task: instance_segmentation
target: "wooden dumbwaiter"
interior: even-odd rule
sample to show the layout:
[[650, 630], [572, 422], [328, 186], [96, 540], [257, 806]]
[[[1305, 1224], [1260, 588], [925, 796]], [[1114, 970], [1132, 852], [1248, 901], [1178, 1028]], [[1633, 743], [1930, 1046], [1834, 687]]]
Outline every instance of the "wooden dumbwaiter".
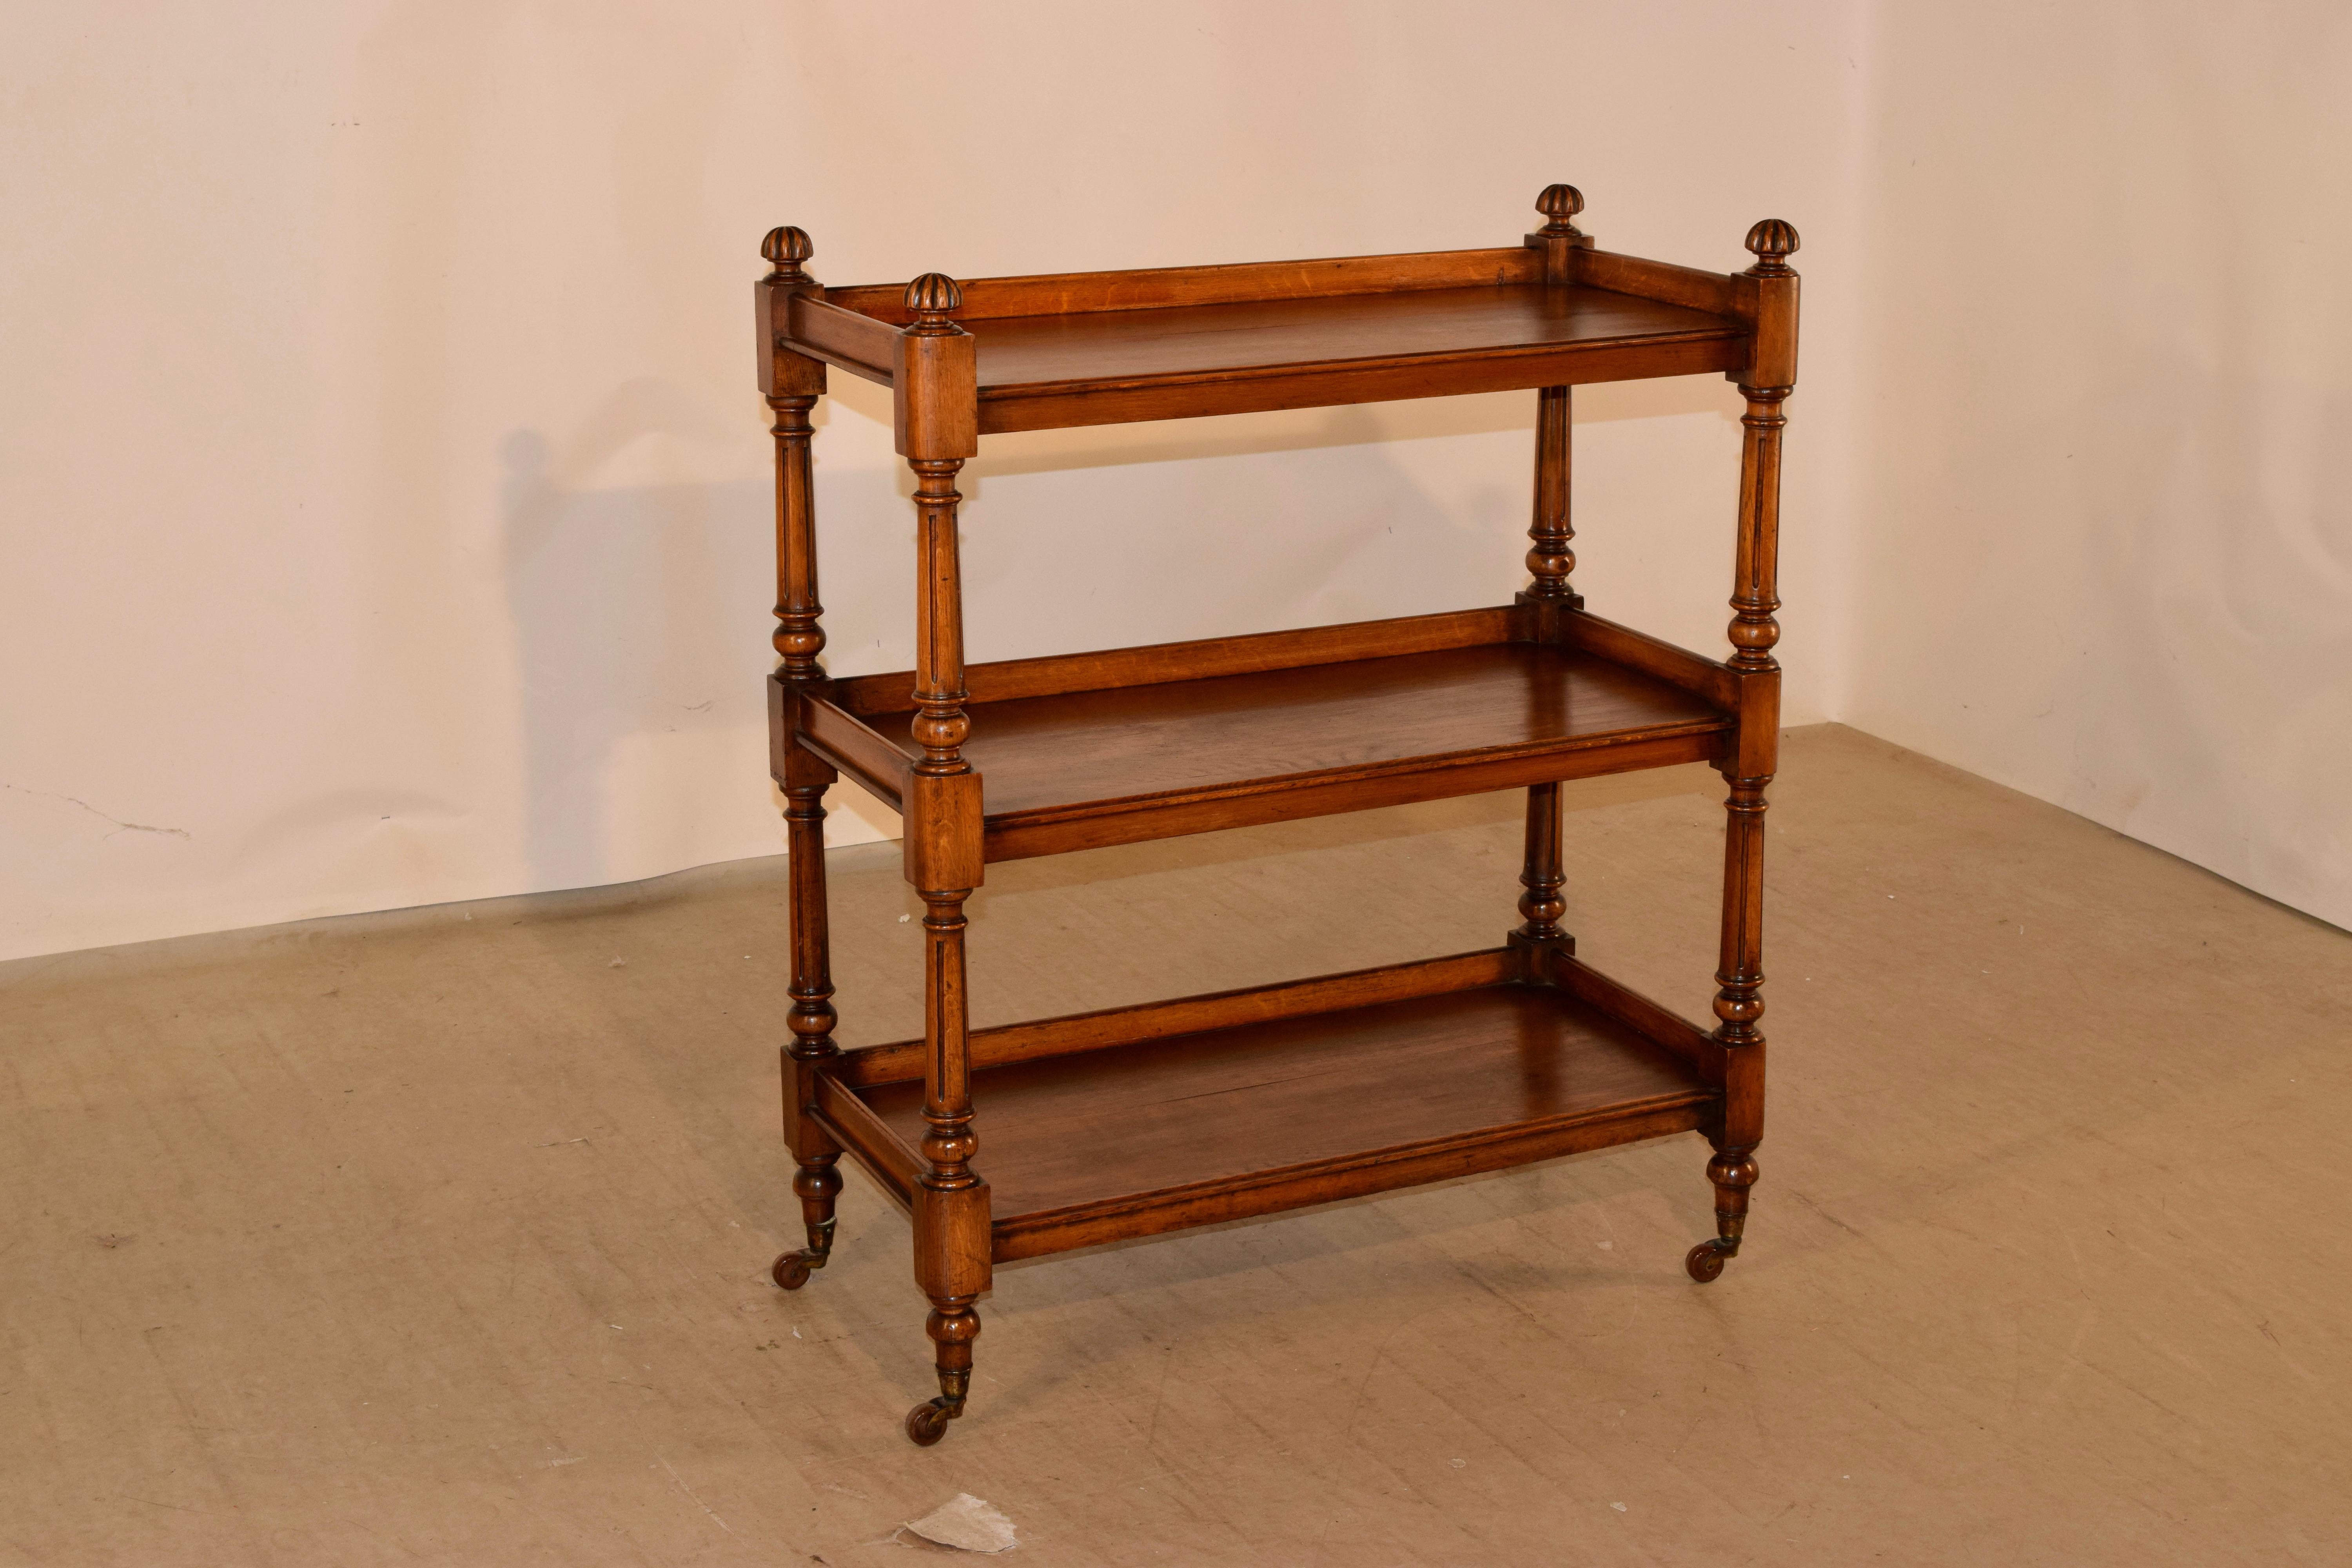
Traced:
[[[1776, 219], [1748, 231], [1753, 266], [1729, 276], [1601, 251], [1575, 225], [1580, 195], [1558, 184], [1538, 197], [1544, 226], [1508, 248], [1277, 263], [824, 289], [804, 270], [814, 247], [797, 227], [771, 232], [756, 298], [760, 375], [777, 447], [778, 577], [771, 769], [788, 803], [793, 965], [782, 1104], [808, 1244], [775, 1260], [776, 1284], [796, 1289], [829, 1258], [845, 1152], [908, 1213], [941, 1393], [908, 1413], [908, 1435], [928, 1446], [962, 1412], [992, 1263], [1281, 1210], [1694, 1130], [1709, 1139], [1717, 1232], [1685, 1258], [1692, 1278], [1712, 1281], [1740, 1247], [1763, 1123], [1761, 852], [1778, 733], [1777, 550], [1782, 406], [1796, 379], [1797, 233]], [[988, 433], [1512, 389], [1538, 390], [1530, 584], [1506, 606], [1332, 627], [965, 667], [955, 479]], [[991, 861], [1507, 788], [1528, 791], [1521, 921], [1499, 947], [1438, 960], [970, 1032], [962, 909]], [[1710, 660], [1588, 613], [1571, 584], [1570, 403], [1575, 384], [1722, 372], [1746, 395], [1729, 658]], [[1697, 761], [1716, 766], [1729, 786], [1716, 1026], [1705, 1031], [1586, 966], [1563, 926], [1562, 780]], [[892, 388], [897, 445], [916, 476], [918, 666], [908, 673], [836, 679], [824, 674], [809, 447], [828, 365]], [[904, 873], [925, 906], [925, 1033], [921, 1040], [844, 1051], [834, 1043], [821, 802], [844, 773], [904, 816]]]

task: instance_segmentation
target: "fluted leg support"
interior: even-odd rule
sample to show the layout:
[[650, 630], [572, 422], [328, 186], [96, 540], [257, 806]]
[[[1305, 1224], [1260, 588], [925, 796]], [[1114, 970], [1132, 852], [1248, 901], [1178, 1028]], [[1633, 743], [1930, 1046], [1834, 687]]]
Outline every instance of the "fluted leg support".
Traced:
[[[1555, 643], [1562, 638], [1561, 618], [1584, 603], [1569, 584], [1575, 563], [1570, 504], [1572, 390], [1565, 385], [1539, 389], [1537, 416], [1530, 546], [1524, 556], [1531, 584], [1517, 596], [1517, 603], [1531, 611], [1529, 633], [1539, 642]], [[1544, 944], [1573, 953], [1574, 942], [1559, 923], [1564, 914], [1561, 796], [1557, 782], [1530, 785], [1527, 796], [1520, 924], [1510, 935], [1511, 945], [1523, 950]]]
[[[919, 1149], [928, 1165], [919, 1177], [915, 1207], [916, 1273], [931, 1306], [925, 1326], [933, 1345], [940, 1395], [910, 1410], [905, 1429], [915, 1443], [928, 1447], [944, 1436], [947, 1422], [963, 1414], [969, 1392], [973, 1344], [981, 1330], [974, 1302], [989, 1283], [991, 1263], [988, 1194], [971, 1163], [978, 1149], [969, 1074], [964, 903], [971, 889], [922, 889], [926, 946], [926, 1132]], [[931, 733], [960, 744], [964, 721], [959, 705], [950, 720], [935, 716]], [[954, 775], [937, 775], [933, 801], [951, 801]]]
[[1735, 650], [1727, 663], [1739, 682], [1740, 727], [1734, 756], [1727, 762], [1725, 876], [1714, 1040], [1722, 1054], [1725, 1101], [1707, 1174], [1716, 1190], [1717, 1237], [1693, 1248], [1685, 1263], [1695, 1279], [1711, 1281], [1740, 1247], [1758, 1167], [1752, 1153], [1762, 1137], [1765, 1064], [1761, 948], [1766, 794], [1777, 755], [1779, 668], [1771, 651], [1778, 642], [1777, 546], [1782, 404], [1788, 389], [1749, 387], [1743, 429], [1741, 522], [1728, 635]]
[[[992, 1239], [988, 1188], [971, 1164], [977, 1152], [969, 1058], [965, 902], [982, 877], [982, 779], [960, 752], [971, 727], [965, 707], [956, 478], [961, 457], [927, 455], [926, 447], [958, 443], [925, 434], [924, 411], [939, 402], [919, 371], [910, 379], [906, 448], [915, 475], [919, 531], [916, 683], [910, 732], [923, 753], [912, 767], [906, 799], [905, 870], [924, 904], [926, 1047], [923, 1165], [914, 1194], [914, 1272], [931, 1309], [925, 1324], [934, 1350], [940, 1395], [909, 1410], [905, 1429], [915, 1444], [929, 1446], [965, 1411], [980, 1320], [973, 1305], [991, 1283]], [[951, 280], [929, 274], [908, 286], [908, 303], [916, 317], [908, 353], [940, 353], [962, 342], [946, 318], [958, 298]]]
[[[843, 1184], [837, 1167], [841, 1150], [813, 1115], [815, 1069], [839, 1053], [832, 1036], [837, 1016], [832, 1005], [822, 802], [826, 782], [814, 778], [786, 786], [792, 961], [790, 1029], [793, 1037], [783, 1060], [784, 1134], [797, 1163], [793, 1187], [800, 1201], [807, 1241], [804, 1248], [784, 1252], [772, 1265], [772, 1276], [781, 1289], [796, 1289], [828, 1261], [835, 1226], [835, 1201]], [[831, 773], [810, 759], [800, 767]]]
[[1738, 1254], [1758, 1166], [1751, 1153], [1762, 1136], [1765, 1042], [1759, 1025], [1764, 1010], [1760, 951], [1765, 779], [1734, 780], [1727, 803], [1726, 878], [1717, 994], [1713, 1005], [1719, 1023], [1713, 1037], [1725, 1055], [1725, 1116], [1706, 1173], [1717, 1191], [1717, 1237], [1694, 1248], [1687, 1261], [1691, 1275], [1704, 1282], [1718, 1276], [1724, 1260]]
[[1720, 1053], [1724, 1095], [1721, 1121], [1708, 1131], [1716, 1152], [1706, 1169], [1713, 1186], [1717, 1235], [1691, 1250], [1686, 1265], [1694, 1279], [1711, 1281], [1739, 1249], [1759, 1168], [1752, 1153], [1762, 1138], [1765, 1076], [1761, 949], [1765, 795], [1777, 764], [1780, 668], [1772, 652], [1780, 637], [1777, 582], [1783, 407], [1794, 382], [1799, 279], [1786, 259], [1799, 247], [1795, 229], [1778, 219], [1753, 226], [1746, 243], [1758, 260], [1747, 272], [1757, 291], [1756, 338], [1750, 364], [1739, 379], [1745, 395], [1738, 543], [1727, 637], [1733, 650], [1727, 663], [1738, 686], [1738, 728], [1731, 753], [1721, 765], [1727, 785], [1724, 895], [1713, 1042]]
[[[800, 693], [824, 676], [818, 658], [825, 644], [818, 591], [811, 451], [812, 410], [824, 385], [823, 365], [779, 352], [765, 369], [774, 447], [777, 592], [773, 647], [780, 658], [772, 742], [774, 773], [784, 793], [790, 874], [791, 973], [788, 1026], [793, 1037], [782, 1063], [783, 1132], [797, 1164], [793, 1186], [800, 1204], [807, 1245], [777, 1257], [771, 1276], [781, 1289], [796, 1289], [828, 1261], [834, 1237], [841, 1150], [813, 1115], [816, 1068], [838, 1053], [832, 1037], [835, 1022], [829, 963], [822, 797], [836, 774], [796, 742]], [[796, 229], [779, 229], [764, 248], [776, 268], [764, 287], [784, 293], [808, 285], [800, 265], [811, 251], [805, 236]]]
[[990, 1280], [989, 1194], [970, 1163], [977, 1151], [968, 1068], [963, 889], [940, 894], [925, 892], [927, 1053], [924, 1154], [927, 1164], [917, 1193], [915, 1250], [918, 1279], [932, 1306], [925, 1326], [933, 1344], [940, 1394], [909, 1412], [906, 1429], [914, 1441], [926, 1447], [943, 1436], [947, 1421], [962, 1415], [969, 1391], [973, 1343], [981, 1330], [974, 1302]]
[[780, 672], [787, 681], [803, 682], [823, 679], [818, 658], [825, 644], [818, 591], [812, 457], [814, 396], [770, 397], [772, 415], [772, 433], [776, 451], [776, 542], [778, 596], [772, 612], [779, 625], [772, 641], [781, 660]]

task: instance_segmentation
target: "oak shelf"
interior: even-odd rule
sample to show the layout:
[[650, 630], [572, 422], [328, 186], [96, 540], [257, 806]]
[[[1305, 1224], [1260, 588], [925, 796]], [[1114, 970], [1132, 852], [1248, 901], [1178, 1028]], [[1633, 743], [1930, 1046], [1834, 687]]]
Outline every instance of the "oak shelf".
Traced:
[[[1782, 405], [1795, 381], [1797, 235], [1774, 219], [1748, 231], [1752, 267], [1727, 275], [1601, 251], [1574, 224], [1581, 195], [1556, 184], [1538, 201], [1546, 224], [1517, 247], [1304, 261], [826, 289], [805, 271], [814, 247], [798, 228], [773, 230], [755, 297], [761, 386], [774, 415], [778, 485], [778, 668], [770, 682], [771, 773], [784, 793], [793, 893], [783, 1118], [808, 1243], [775, 1259], [775, 1282], [797, 1289], [829, 1261], [845, 1155], [908, 1213], [941, 1393], [909, 1412], [908, 1436], [929, 1445], [966, 1408], [978, 1312], [994, 1263], [1250, 1216], [1695, 1130], [1709, 1141], [1717, 1232], [1684, 1259], [1693, 1279], [1712, 1281], [1741, 1247], [1762, 1129], [1761, 863], [1764, 795], [1778, 757], [1777, 558]], [[991, 433], [1510, 389], [1538, 390], [1530, 580], [1507, 606], [968, 667], [964, 654], [955, 474]], [[1499, 949], [974, 1032], [967, 1021], [964, 905], [992, 861], [1507, 788], [1528, 796], [1520, 921]], [[1577, 384], [1719, 372], [1744, 394], [1729, 658], [1706, 658], [1591, 614], [1570, 584], [1570, 405]], [[1716, 767], [1727, 784], [1722, 931], [1712, 1027], [1685, 1021], [1579, 962], [1563, 918], [1561, 781], [1695, 761]], [[897, 447], [915, 473], [919, 536], [915, 670], [835, 679], [822, 666], [810, 419], [830, 365], [890, 387]], [[919, 1039], [846, 1051], [835, 1044], [822, 828], [825, 790], [845, 774], [903, 816], [905, 872], [925, 906], [925, 1034]]]
[[[992, 293], [986, 284], [963, 285], [961, 319], [977, 340], [976, 380], [980, 434], [1562, 384], [1737, 369], [1747, 362], [1748, 329], [1737, 318], [1601, 288], [1545, 286], [1532, 251], [1520, 250], [1451, 253], [1464, 269], [1503, 271], [1507, 279], [1465, 287], [1427, 287], [1194, 304], [1109, 305], [1087, 297], [1082, 307], [1054, 314], [982, 315]], [[810, 295], [792, 320], [796, 343], [842, 369], [888, 386], [897, 379], [881, 336], [908, 323], [903, 285], [826, 290], [823, 302], [864, 321], [858, 326], [826, 317]], [[1036, 289], [1013, 296], [1016, 310], [1070, 290]], [[860, 333], [879, 363], [852, 356]], [[1324, 287], [1362, 279], [1337, 278], [1306, 285]]]
[[[1725, 667], [1656, 643], [1646, 648], [1663, 679], [1583, 647], [1539, 641], [1531, 614], [1500, 609], [970, 668], [966, 710], [973, 725], [962, 754], [984, 778], [984, 857], [991, 861], [1715, 758], [1737, 722]], [[801, 743], [900, 811], [921, 752], [909, 734], [914, 678], [910, 672], [835, 682], [807, 694]], [[1637, 637], [1580, 612], [1566, 612], [1571, 631], [1592, 642]], [[1361, 649], [1416, 646], [1416, 651], [1360, 656]]]
[[[1701, 1076], [1704, 1035], [1588, 971], [1572, 976], [1584, 995], [1528, 967], [1575, 961], [1530, 950], [1500, 949], [1449, 960], [974, 1034], [973, 1097], [987, 1107], [992, 1258], [998, 1262], [1454, 1177], [1701, 1126], [1721, 1094]], [[921, 1041], [848, 1052], [820, 1099], [821, 1115], [846, 1144], [871, 1146], [892, 1195], [911, 1208], [921, 1163]], [[1383, 994], [1382, 1001], [1300, 1012], [1324, 997]], [[1196, 1026], [1160, 1035], [1171, 1010]], [[1587, 996], [1639, 1019], [1647, 1007], [1652, 1033]], [[1216, 1118], [1223, 1135], [1202, 1138], [1203, 1116]], [[1008, 1060], [978, 1066], [1008, 1043]], [[1199, 1026], [1199, 1015], [1240, 1020]]]

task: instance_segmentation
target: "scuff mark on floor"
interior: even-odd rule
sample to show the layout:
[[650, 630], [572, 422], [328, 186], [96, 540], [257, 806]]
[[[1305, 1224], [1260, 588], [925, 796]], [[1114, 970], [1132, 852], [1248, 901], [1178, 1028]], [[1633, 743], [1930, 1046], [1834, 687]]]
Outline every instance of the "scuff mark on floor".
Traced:
[[717, 1523], [721, 1530], [730, 1534], [734, 1533], [730, 1526], [705, 1503], [677, 1475], [667, 1460], [657, 1456], [657, 1461], [682, 1492]]

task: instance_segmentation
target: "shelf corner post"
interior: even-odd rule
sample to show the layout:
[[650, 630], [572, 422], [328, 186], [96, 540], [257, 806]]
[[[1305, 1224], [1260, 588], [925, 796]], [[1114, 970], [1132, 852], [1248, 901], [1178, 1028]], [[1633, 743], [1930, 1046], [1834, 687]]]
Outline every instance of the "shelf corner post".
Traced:
[[[1571, 513], [1572, 389], [1565, 384], [1538, 389], [1530, 545], [1524, 559], [1532, 581], [1515, 599], [1527, 614], [1533, 640], [1549, 644], [1561, 641], [1560, 617], [1585, 604], [1569, 581], [1575, 565]], [[1565, 911], [1562, 853], [1563, 805], [1557, 782], [1531, 785], [1528, 791], [1519, 926], [1508, 935], [1510, 945], [1523, 949], [1548, 945], [1572, 955], [1575, 942], [1558, 923]], [[1565, 183], [1548, 185], [1535, 204], [1547, 223], [1524, 242], [1543, 255], [1545, 284], [1564, 286], [1576, 281], [1578, 258], [1593, 242], [1572, 221], [1585, 205], [1580, 191]], [[1539, 964], [1530, 964], [1529, 976], [1545, 973]]]
[[776, 449], [776, 558], [778, 594], [773, 647], [782, 662], [779, 673], [787, 680], [803, 683], [824, 678], [817, 658], [825, 645], [818, 592], [811, 449], [811, 411], [826, 388], [824, 363], [787, 348], [788, 321], [793, 296], [823, 291], [801, 265], [814, 254], [809, 237], [798, 227], [783, 226], [771, 231], [761, 248], [772, 269], [755, 287], [755, 305], [761, 336], [760, 384], [773, 415], [772, 433]]
[[817, 658], [824, 645], [818, 595], [810, 414], [825, 387], [825, 366], [786, 347], [792, 300], [798, 293], [822, 291], [802, 266], [814, 252], [807, 233], [788, 225], [770, 231], [761, 249], [772, 270], [754, 286], [759, 384], [772, 412], [775, 453], [777, 596], [772, 646], [781, 661], [770, 685], [771, 771], [785, 797], [789, 879], [791, 1041], [782, 1051], [782, 1118], [786, 1142], [795, 1160], [794, 1191], [800, 1201], [807, 1246], [782, 1253], [772, 1266], [772, 1277], [783, 1289], [796, 1289], [829, 1259], [835, 1227], [841, 1149], [812, 1114], [817, 1068], [839, 1051], [835, 1044], [823, 833], [824, 792], [836, 777], [832, 768], [799, 744], [801, 700], [824, 676]]
[[1731, 752], [1721, 765], [1727, 784], [1725, 879], [1714, 1038], [1723, 1054], [1725, 1106], [1707, 1173], [1715, 1188], [1717, 1237], [1694, 1248], [1686, 1263], [1695, 1279], [1712, 1279], [1739, 1249], [1752, 1187], [1759, 1174], [1753, 1152], [1762, 1137], [1765, 1062], [1761, 949], [1764, 833], [1767, 789], [1776, 769], [1780, 670], [1772, 652], [1779, 639], [1777, 584], [1783, 405], [1795, 382], [1799, 279], [1786, 259], [1800, 245], [1792, 225], [1769, 219], [1753, 226], [1745, 243], [1758, 259], [1747, 271], [1758, 292], [1751, 363], [1735, 376], [1746, 399], [1737, 554], [1728, 638], [1734, 650], [1727, 663], [1739, 682], [1738, 726]]
[[1549, 285], [1566, 285], [1578, 281], [1578, 253], [1593, 247], [1593, 238], [1578, 228], [1572, 219], [1584, 209], [1584, 199], [1576, 186], [1557, 183], [1549, 185], [1539, 194], [1536, 206], [1547, 220], [1540, 229], [1525, 237], [1524, 244], [1543, 253], [1545, 266], [1544, 281]]
[[1527, 792], [1523, 868], [1519, 880], [1524, 890], [1517, 904], [1523, 922], [1507, 934], [1507, 945], [1523, 953], [1526, 980], [1541, 983], [1550, 973], [1536, 952], [1548, 948], [1570, 957], [1575, 953], [1575, 939], [1559, 923], [1566, 911], [1562, 848], [1564, 807], [1558, 782], [1547, 782], [1529, 786]]
[[918, 1444], [935, 1443], [965, 1407], [980, 1319], [973, 1305], [992, 1279], [989, 1189], [971, 1165], [977, 1150], [970, 1080], [964, 903], [982, 879], [982, 779], [960, 750], [971, 727], [966, 710], [956, 475], [978, 447], [975, 341], [951, 319], [961, 300], [954, 280], [932, 272], [909, 283], [904, 300], [912, 319], [894, 345], [894, 401], [897, 446], [916, 474], [919, 537], [917, 675], [911, 735], [921, 749], [905, 800], [904, 871], [925, 906], [925, 1163], [915, 1194], [915, 1275], [931, 1307], [925, 1328], [933, 1343], [940, 1395], [910, 1410], [906, 1430]]
[[[1538, 390], [1530, 546], [1524, 560], [1533, 580], [1517, 602], [1532, 607], [1538, 640], [1554, 641], [1560, 612], [1582, 607], [1583, 600], [1569, 582], [1575, 564], [1571, 515], [1571, 387], [1562, 384]], [[1526, 237], [1526, 245], [1543, 253], [1546, 284], [1566, 285], [1575, 280], [1577, 259], [1592, 243], [1571, 221], [1584, 202], [1573, 185], [1552, 184], [1541, 194], [1537, 206], [1549, 219], [1541, 229]]]

